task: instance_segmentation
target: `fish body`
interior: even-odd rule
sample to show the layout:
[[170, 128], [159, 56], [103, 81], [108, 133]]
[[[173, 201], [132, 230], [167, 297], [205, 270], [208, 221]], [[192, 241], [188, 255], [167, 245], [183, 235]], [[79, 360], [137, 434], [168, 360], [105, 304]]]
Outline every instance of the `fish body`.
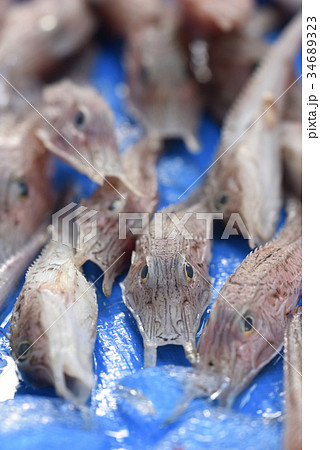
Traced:
[[[103, 290], [106, 296], [110, 296], [114, 280], [129, 266], [132, 252], [137, 236], [129, 230], [141, 226], [141, 219], [130, 216], [130, 213], [152, 215], [158, 202], [158, 193], [155, 165], [159, 155], [161, 144], [155, 142], [148, 138], [144, 138], [123, 154], [123, 164], [127, 179], [127, 185], [132, 185], [132, 189], [123, 184], [121, 180], [113, 178], [112, 182], [116, 189], [106, 183], [97, 190], [91, 198], [82, 202], [89, 210], [98, 211], [95, 217], [97, 229], [96, 235], [78, 249], [75, 259], [80, 267], [85, 261], [90, 260], [97, 264], [104, 271]], [[82, 231], [86, 235], [90, 233], [92, 224], [88, 222], [84, 222]], [[121, 230], [120, 219], [120, 214], [129, 216], [123, 223], [125, 230]], [[125, 231], [122, 237], [121, 232]]]
[[6, 14], [1, 32], [0, 47], [0, 73], [8, 79], [15, 87], [24, 88], [29, 82], [48, 74], [60, 63], [82, 47], [88, 40], [95, 28], [95, 22], [85, 5], [85, 1], [73, 0], [66, 2], [59, 0], [33, 0], [28, 2], [12, 4]]
[[96, 323], [98, 310], [95, 291], [75, 265], [72, 249], [58, 242], [51, 241], [45, 248], [40, 256], [28, 270], [24, 285], [15, 305], [10, 321], [10, 343], [13, 356], [22, 372], [37, 384], [54, 386], [57, 394], [79, 405], [86, 402], [95, 383], [92, 367], [92, 356], [96, 335]]
[[45, 242], [44, 233], [45, 224], [48, 224], [50, 215], [56, 202], [56, 195], [51, 184], [52, 176], [52, 169], [49, 156], [32, 136], [34, 123], [32, 119], [23, 123], [18, 123], [10, 116], [3, 116], [3, 121], [0, 132], [0, 151], [1, 157], [0, 180], [0, 215], [1, 219], [0, 226], [0, 282], [5, 286], [0, 292], [0, 307], [23, 273], [27, 266]]
[[251, 252], [224, 284], [214, 302], [210, 316], [198, 344], [199, 359], [198, 366], [200, 370], [214, 373], [216, 372], [231, 379], [227, 390], [221, 398], [221, 403], [231, 405], [235, 398], [253, 379], [262, 368], [281, 350], [287, 318], [299, 300], [301, 293], [302, 266], [301, 207], [297, 202], [290, 202], [288, 209], [288, 215], [286, 223], [276, 239], [262, 247]]
[[253, 248], [268, 241], [273, 235], [278, 221], [281, 204], [281, 155], [280, 132], [283, 113], [283, 94], [292, 81], [292, 73], [293, 61], [301, 43], [301, 15], [298, 15], [287, 27], [276, 42], [267, 53], [266, 57], [254, 74], [227, 116], [224, 125], [221, 142], [216, 161], [208, 179], [216, 195], [211, 197], [216, 207], [224, 212], [224, 217], [227, 221], [231, 213], [239, 213], [246, 226], [250, 236], [249, 245]]
[[82, 173], [101, 185], [109, 175], [116, 177], [124, 176], [114, 129], [113, 115], [111, 109], [101, 96], [91, 87], [77, 85], [67, 79], [47, 87], [43, 91], [43, 101], [41, 112], [46, 120], [40, 120], [36, 134], [44, 147]]
[[187, 55], [179, 40], [176, 16], [164, 7], [161, 21], [156, 25], [140, 28], [133, 33], [127, 43], [125, 58], [128, 76], [129, 94], [130, 107], [134, 114], [141, 122], [148, 134], [157, 138], [180, 138], [184, 140], [190, 151], [197, 151], [199, 146], [196, 137], [198, 122], [202, 107], [202, 101], [196, 84], [189, 72]]
[[286, 414], [285, 422], [285, 431], [284, 448], [287, 450], [298, 450], [302, 448], [302, 307], [298, 306], [293, 312], [288, 322], [284, 339], [284, 375], [285, 405]]
[[[132, 258], [130, 270], [125, 280], [120, 284], [124, 301], [136, 320], [144, 341], [144, 366], [152, 366], [156, 364], [157, 352], [157, 347], [170, 344], [182, 345], [189, 360], [193, 362], [196, 354], [195, 345], [195, 336], [199, 326], [201, 317], [212, 298], [212, 289], [211, 278], [208, 273], [211, 256], [211, 241], [207, 237], [206, 221], [197, 219], [196, 212], [206, 211], [204, 203], [197, 203], [193, 205], [177, 205], [166, 208], [153, 220], [148, 231], [138, 239]], [[174, 214], [181, 221], [184, 217], [188, 217], [185, 227], [187, 234], [176, 227], [170, 216]], [[159, 229], [159, 216], [162, 221]], [[161, 235], [157, 234], [161, 229]]]

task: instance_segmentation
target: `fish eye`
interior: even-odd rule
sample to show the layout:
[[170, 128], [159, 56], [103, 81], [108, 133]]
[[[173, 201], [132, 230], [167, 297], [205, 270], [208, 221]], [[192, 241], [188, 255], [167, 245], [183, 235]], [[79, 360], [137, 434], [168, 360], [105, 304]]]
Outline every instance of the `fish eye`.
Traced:
[[114, 201], [108, 206], [108, 211], [114, 211], [119, 210], [122, 203], [120, 199], [118, 199]]
[[184, 265], [184, 273], [188, 282], [190, 282], [193, 277], [193, 273], [194, 274], [192, 266], [187, 262], [185, 262]]
[[17, 356], [20, 361], [22, 361], [26, 360], [30, 356], [32, 349], [30, 342], [26, 341], [24, 341], [19, 344], [19, 345], [17, 353]]
[[22, 177], [17, 180], [18, 188], [18, 194], [20, 199], [23, 200], [27, 197], [29, 192], [28, 185], [25, 178], [23, 177]]
[[144, 283], [147, 281], [149, 275], [148, 266], [149, 265], [146, 265], [142, 268], [141, 273], [141, 278]]
[[254, 320], [252, 316], [248, 314], [247, 314], [243, 316], [242, 321], [241, 327], [244, 334], [246, 336], [250, 335], [253, 332], [254, 328]]
[[226, 191], [221, 191], [223, 192], [220, 192], [217, 198], [216, 205], [217, 208], [219, 209], [223, 209], [227, 204], [229, 199], [228, 195]]
[[24, 176], [21, 176], [10, 180], [10, 189], [14, 197], [19, 199], [23, 202], [27, 197], [29, 193], [29, 191], [28, 184]]
[[86, 115], [85, 114], [82, 110], [78, 110], [75, 115], [74, 118], [74, 124], [76, 128], [81, 129], [85, 123], [86, 119]]

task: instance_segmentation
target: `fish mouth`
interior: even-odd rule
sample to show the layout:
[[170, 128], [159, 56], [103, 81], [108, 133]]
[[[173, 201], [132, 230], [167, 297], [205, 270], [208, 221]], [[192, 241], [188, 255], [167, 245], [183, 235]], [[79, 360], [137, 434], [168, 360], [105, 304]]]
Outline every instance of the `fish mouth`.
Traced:
[[59, 367], [55, 366], [52, 370], [52, 374], [53, 382], [57, 395], [61, 396], [77, 406], [85, 405], [88, 400], [95, 385], [95, 379], [92, 371], [89, 372], [84, 370], [77, 361], [68, 358], [67, 362]]

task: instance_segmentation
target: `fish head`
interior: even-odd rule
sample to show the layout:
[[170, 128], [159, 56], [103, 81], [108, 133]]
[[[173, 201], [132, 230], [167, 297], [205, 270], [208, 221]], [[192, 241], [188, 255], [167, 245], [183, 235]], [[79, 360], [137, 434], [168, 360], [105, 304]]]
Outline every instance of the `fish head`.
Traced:
[[[215, 206], [218, 210], [223, 212], [225, 221], [229, 221], [231, 214], [234, 219], [231, 223], [237, 225], [238, 231], [243, 237], [247, 239], [251, 248], [264, 244], [272, 237], [277, 221], [281, 199], [270, 193], [271, 200], [268, 200], [264, 192], [263, 181], [264, 173], [259, 171], [257, 162], [251, 158], [245, 158], [245, 147], [239, 148], [242, 144], [236, 143], [234, 148], [229, 151], [234, 153], [230, 157], [222, 155], [218, 162], [216, 173], [215, 198]], [[278, 178], [275, 173], [274, 184], [278, 185]]]
[[44, 121], [40, 122], [36, 133], [44, 147], [63, 160], [101, 185], [109, 175], [114, 177], [123, 175], [123, 171], [114, 130], [113, 115], [109, 107], [104, 100], [93, 88], [79, 86], [69, 81], [64, 81], [45, 88], [43, 93], [44, 107], [43, 111]]
[[279, 344], [282, 340], [279, 334], [283, 333], [276, 326], [276, 317], [264, 311], [255, 304], [251, 302], [237, 310], [232, 305], [228, 303], [219, 295], [214, 304], [211, 314], [198, 343], [198, 366], [200, 370], [214, 374], [218, 373], [230, 379], [229, 386], [220, 397], [220, 403], [224, 406], [231, 406], [238, 394], [247, 387], [260, 370], [269, 362], [279, 349]]
[[179, 44], [179, 40], [169, 19], [159, 27], [144, 27], [132, 35], [126, 53], [126, 61], [129, 91], [130, 95], [129, 99], [132, 109], [150, 135], [159, 138], [182, 138], [190, 151], [194, 152], [199, 151], [199, 144], [196, 136], [200, 112], [202, 108], [202, 101], [198, 91], [198, 87], [189, 74], [187, 61], [183, 50]]
[[[106, 296], [110, 296], [115, 278], [118, 276], [127, 268], [130, 261], [130, 256], [135, 244], [137, 233], [132, 230], [141, 228], [141, 215], [151, 213], [155, 209], [157, 202], [157, 198], [154, 194], [152, 197], [141, 197], [130, 190], [118, 180], [114, 180], [114, 184], [101, 186], [91, 198], [82, 203], [91, 211], [98, 211], [94, 217], [97, 232], [91, 239], [81, 243], [75, 256], [76, 263], [80, 266], [89, 259], [99, 266], [104, 273], [103, 284], [103, 291]], [[91, 221], [85, 221], [81, 226], [81, 231], [84, 236], [89, 236], [92, 231], [92, 225]]]
[[[36, 384], [42, 386], [54, 386], [57, 394], [78, 405], [86, 404], [95, 383], [92, 368], [92, 350], [95, 336], [89, 335], [80, 327], [76, 319], [78, 312], [72, 309], [67, 310], [61, 300], [61, 294], [48, 289], [24, 291], [23, 303], [18, 301], [11, 318], [10, 341], [13, 356], [19, 368], [26, 377]], [[87, 321], [92, 320], [88, 314]], [[88, 345], [90, 341], [92, 345]]]
[[239, 210], [239, 206], [242, 202], [243, 198], [241, 180], [239, 176], [237, 167], [233, 164], [233, 160], [224, 160], [224, 155], [222, 155], [220, 159], [216, 162], [217, 165], [212, 172], [213, 177], [211, 178], [213, 184], [212, 189], [215, 194], [214, 197], [214, 206], [216, 210], [223, 213], [223, 220], [226, 221], [230, 218], [231, 214]]
[[2, 219], [0, 226], [0, 236], [6, 238], [7, 243], [13, 239], [17, 248], [20, 242], [24, 242], [24, 237], [29, 236], [46, 220], [51, 212], [56, 199], [56, 195], [51, 184], [52, 173], [52, 169], [49, 157], [46, 153], [29, 148], [26, 142], [26, 147], [29, 151], [27, 156], [21, 153], [20, 149], [8, 147], [9, 153], [3, 152], [3, 166], [1, 171], [0, 184], [0, 214]]
[[210, 301], [212, 296], [211, 280], [203, 266], [203, 262], [194, 257], [190, 263], [184, 253], [174, 250], [175, 244], [168, 239], [156, 240], [149, 246], [150, 236], [143, 236], [137, 245], [138, 251], [133, 253], [132, 262], [128, 275], [121, 285], [124, 301], [134, 316], [144, 340], [145, 345], [156, 347], [169, 344], [181, 345], [185, 348], [186, 356], [192, 361], [195, 356], [195, 335], [198, 329], [201, 317]]

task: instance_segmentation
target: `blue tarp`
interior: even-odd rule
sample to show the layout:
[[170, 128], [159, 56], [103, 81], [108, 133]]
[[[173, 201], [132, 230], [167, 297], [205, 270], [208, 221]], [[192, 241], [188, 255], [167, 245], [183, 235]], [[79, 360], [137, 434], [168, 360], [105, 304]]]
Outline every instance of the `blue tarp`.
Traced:
[[[96, 285], [98, 297], [99, 311], [94, 362], [97, 381], [88, 411], [81, 413], [54, 395], [53, 389], [37, 389], [22, 381], [18, 382], [13, 370], [9, 368], [12, 363], [7, 338], [0, 336], [0, 450], [41, 448], [52, 449], [69, 448], [97, 450], [111, 448], [118, 449], [145, 448], [172, 449], [220, 448], [227, 449], [281, 449], [283, 423], [283, 369], [282, 359], [279, 355], [263, 370], [237, 400], [231, 411], [226, 411], [202, 399], [194, 400], [187, 412], [170, 425], [164, 426], [163, 421], [167, 418], [182, 394], [183, 383], [170, 375], [171, 369], [167, 365], [190, 366], [179, 346], [162, 347], [158, 351], [158, 363], [156, 368], [143, 369], [143, 344], [134, 319], [122, 301], [119, 285], [115, 285], [111, 297], [107, 299], [102, 293], [100, 280]], [[179, 195], [209, 166], [219, 141], [219, 128], [208, 115], [203, 115], [199, 131], [202, 150], [198, 155], [189, 154], [181, 142], [169, 143], [165, 154], [158, 163], [158, 175], [160, 190], [160, 207], [176, 202]], [[137, 139], [142, 131], [128, 117], [122, 95], [125, 76], [121, 63], [122, 45], [117, 41], [100, 50], [91, 77], [91, 82], [106, 98], [114, 111], [119, 141], [122, 150], [131, 142]], [[215, 280], [214, 299], [226, 279], [250, 251], [246, 241], [238, 237], [232, 237], [228, 240], [220, 240], [221, 229], [217, 226], [210, 271]], [[57, 162], [59, 178], [71, 178], [81, 186], [83, 194], [88, 196], [93, 189], [93, 184], [63, 164]], [[85, 273], [89, 281], [95, 281], [102, 272], [92, 263], [85, 263]], [[8, 332], [9, 308], [0, 319], [0, 326]], [[22, 281], [20, 287], [12, 294], [11, 307], [21, 287]], [[203, 319], [207, 320], [210, 310], [210, 306]], [[296, 65], [300, 71], [300, 57]]]

